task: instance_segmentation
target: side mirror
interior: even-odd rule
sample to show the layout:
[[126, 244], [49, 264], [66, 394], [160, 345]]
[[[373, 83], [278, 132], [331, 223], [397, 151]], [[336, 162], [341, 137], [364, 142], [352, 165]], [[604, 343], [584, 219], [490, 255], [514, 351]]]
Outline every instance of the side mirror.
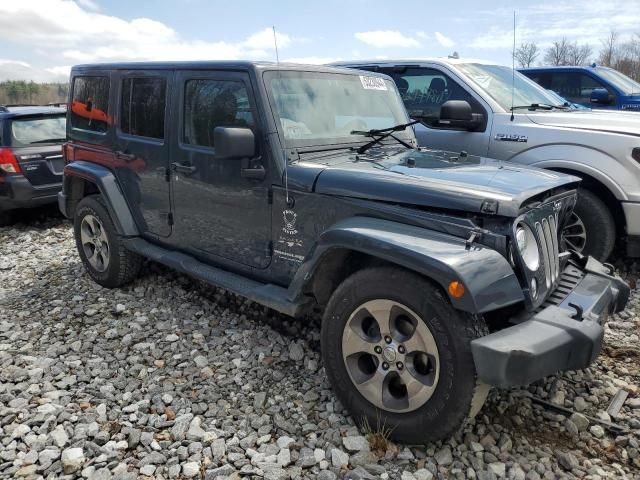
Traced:
[[483, 114], [473, 114], [471, 105], [467, 101], [461, 100], [449, 100], [441, 106], [438, 126], [454, 129], [458, 129], [472, 131], [478, 129], [482, 123], [483, 119]]
[[611, 104], [613, 100], [613, 96], [609, 93], [607, 89], [603, 88], [596, 88], [592, 90], [590, 97], [590, 102], [593, 103], [603, 105], [607, 105]]
[[255, 143], [255, 137], [251, 129], [246, 128], [226, 127], [216, 127], [214, 130], [214, 141], [216, 157], [220, 159], [241, 159], [254, 157], [256, 152]]

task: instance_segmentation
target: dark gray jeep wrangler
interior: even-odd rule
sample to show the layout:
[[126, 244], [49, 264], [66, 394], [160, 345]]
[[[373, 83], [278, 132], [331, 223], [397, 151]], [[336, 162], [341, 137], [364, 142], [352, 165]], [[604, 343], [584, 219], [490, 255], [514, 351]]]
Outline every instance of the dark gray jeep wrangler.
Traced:
[[60, 210], [74, 222], [78, 252], [90, 276], [103, 287], [115, 288], [135, 278], [145, 257], [295, 317], [322, 310], [322, 352], [325, 368], [338, 396], [357, 421], [389, 427], [395, 440], [421, 443], [449, 436], [480, 409], [490, 386], [505, 387], [523, 385], [559, 371], [589, 367], [601, 350], [605, 317], [624, 308], [630, 291], [608, 266], [566, 249], [559, 232], [575, 205], [577, 177], [471, 156], [418, 149], [411, 124], [393, 81], [387, 76], [337, 68], [241, 62], [230, 62], [87, 65], [72, 69], [63, 190], [59, 197]]

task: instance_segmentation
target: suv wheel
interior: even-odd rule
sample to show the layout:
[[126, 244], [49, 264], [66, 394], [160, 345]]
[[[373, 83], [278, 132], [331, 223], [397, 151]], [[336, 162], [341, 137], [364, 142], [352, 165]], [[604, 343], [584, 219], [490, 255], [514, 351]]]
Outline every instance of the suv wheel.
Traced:
[[610, 255], [615, 244], [616, 232], [615, 222], [609, 210], [602, 200], [589, 190], [579, 189], [577, 202], [573, 213], [563, 231], [562, 236], [568, 248], [575, 250], [583, 254], [592, 256], [600, 261], [605, 261]]
[[487, 333], [486, 323], [479, 318], [456, 311], [436, 286], [421, 276], [404, 270], [390, 267], [377, 267], [359, 271], [347, 279], [336, 289], [327, 306], [322, 323], [322, 352], [325, 368], [340, 401], [350, 410], [361, 427], [389, 431], [393, 439], [407, 443], [424, 443], [448, 437], [462, 427], [466, 421], [477, 413], [486, 398], [488, 387], [477, 382], [475, 368], [470, 348], [470, 341]]
[[99, 284], [108, 288], [118, 287], [131, 281], [138, 275], [142, 262], [142, 257], [125, 249], [100, 196], [94, 195], [83, 198], [76, 208], [74, 220], [74, 231], [77, 248], [81, 259], [89, 275]]

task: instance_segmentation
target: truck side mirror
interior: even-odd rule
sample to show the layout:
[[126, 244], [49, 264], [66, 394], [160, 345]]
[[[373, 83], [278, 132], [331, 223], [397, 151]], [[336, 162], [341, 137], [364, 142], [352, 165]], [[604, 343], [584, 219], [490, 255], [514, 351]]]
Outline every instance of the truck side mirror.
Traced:
[[437, 125], [446, 128], [466, 130], [473, 131], [479, 128], [483, 120], [483, 114], [473, 114], [471, 105], [467, 101], [461, 100], [450, 100], [442, 104], [440, 111], [440, 117]]
[[596, 88], [592, 90], [590, 97], [590, 102], [593, 103], [603, 105], [607, 105], [611, 104], [613, 100], [613, 96], [609, 93], [607, 89], [603, 88]]
[[251, 129], [246, 128], [228, 127], [216, 127], [214, 130], [214, 144], [216, 157], [220, 159], [241, 159], [254, 157], [256, 152], [255, 143], [255, 136]]

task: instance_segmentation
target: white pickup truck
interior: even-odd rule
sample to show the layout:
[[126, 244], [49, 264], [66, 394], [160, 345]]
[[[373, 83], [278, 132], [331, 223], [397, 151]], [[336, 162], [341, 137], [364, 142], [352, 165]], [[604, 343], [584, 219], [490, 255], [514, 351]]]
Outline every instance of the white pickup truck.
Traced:
[[430, 59], [426, 60], [391, 60], [368, 62], [339, 62], [341, 66], [385, 73], [394, 79], [410, 115], [421, 122], [415, 129], [420, 146], [451, 151], [465, 151], [471, 154], [496, 158], [573, 174], [583, 179], [574, 216], [564, 229], [564, 238], [570, 247], [604, 261], [611, 254], [617, 239], [626, 241], [627, 255], [640, 257], [640, 113], [580, 110], [568, 104], [558, 104], [558, 98], [521, 74], [507, 67], [480, 61], [457, 59]]

